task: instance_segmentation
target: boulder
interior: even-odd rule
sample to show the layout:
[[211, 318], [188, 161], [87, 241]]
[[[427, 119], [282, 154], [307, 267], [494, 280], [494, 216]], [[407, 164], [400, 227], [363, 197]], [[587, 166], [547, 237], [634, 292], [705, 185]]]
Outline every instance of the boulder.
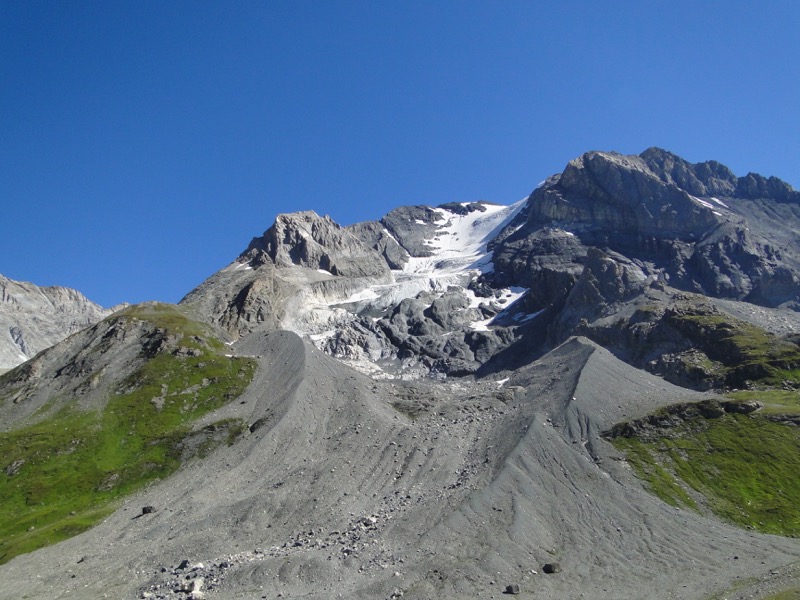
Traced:
[[543, 572], [547, 574], [555, 574], [561, 572], [561, 568], [560, 563], [554, 562], [552, 563], [545, 563], [542, 568]]

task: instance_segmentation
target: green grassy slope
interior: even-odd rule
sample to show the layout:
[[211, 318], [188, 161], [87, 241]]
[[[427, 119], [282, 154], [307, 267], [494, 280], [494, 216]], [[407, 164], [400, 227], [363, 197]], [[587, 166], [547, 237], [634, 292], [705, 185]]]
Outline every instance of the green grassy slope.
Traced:
[[[165, 477], [179, 467], [186, 437], [194, 420], [240, 395], [252, 379], [256, 363], [248, 359], [225, 357], [223, 344], [211, 335], [205, 326], [190, 319], [175, 306], [157, 304], [132, 307], [110, 318], [147, 321], [153, 326], [149, 349], [143, 347], [144, 364], [123, 381], [116, 383], [105, 407], [96, 411], [78, 411], [74, 399], [61, 399], [60, 410], [42, 421], [0, 434], [0, 536], [0, 564], [15, 556], [61, 540], [86, 530], [114, 509], [116, 500], [156, 479]], [[240, 424], [224, 423], [232, 435]]]
[[707, 509], [726, 520], [764, 532], [790, 536], [800, 535], [800, 435], [800, 428], [779, 418], [794, 416], [800, 406], [800, 393], [785, 391], [750, 392], [735, 394], [741, 399], [761, 401], [765, 406], [757, 412], [749, 414], [732, 413], [712, 418], [696, 415], [676, 425], [642, 435], [619, 436], [612, 439], [614, 446], [626, 452], [628, 461], [653, 492], [671, 505], [682, 505], [698, 510]]

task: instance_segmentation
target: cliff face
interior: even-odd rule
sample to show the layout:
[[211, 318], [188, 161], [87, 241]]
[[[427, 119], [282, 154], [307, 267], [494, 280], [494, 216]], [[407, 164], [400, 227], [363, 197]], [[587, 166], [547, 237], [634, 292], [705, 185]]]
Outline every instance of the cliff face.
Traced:
[[[663, 150], [652, 148], [637, 156], [625, 156], [613, 153], [590, 152], [570, 162], [561, 174], [554, 176], [530, 195], [527, 224], [512, 235], [498, 240], [493, 249], [500, 279], [526, 286], [542, 279], [541, 270], [552, 279], [559, 273], [575, 282], [589, 246], [612, 251], [637, 261], [675, 288], [717, 297], [734, 298], [772, 307], [796, 303], [800, 292], [800, 281], [797, 274], [800, 260], [796, 236], [800, 204], [800, 195], [780, 180], [752, 174], [738, 178], [724, 166], [712, 161], [693, 165]], [[545, 255], [553, 258], [529, 266], [529, 257]], [[556, 247], [556, 252], [541, 252], [543, 238]], [[575, 237], [564, 244], [564, 234]], [[549, 301], [564, 300], [564, 294]]]
[[243, 256], [255, 264], [263, 264], [267, 259], [279, 267], [289, 267], [294, 265], [326, 271], [336, 276], [349, 277], [381, 276], [388, 274], [389, 268], [383, 258], [372, 248], [367, 246], [356, 236], [327, 217], [322, 217], [311, 211], [307, 211], [286, 215], [280, 215], [262, 237], [253, 240]]

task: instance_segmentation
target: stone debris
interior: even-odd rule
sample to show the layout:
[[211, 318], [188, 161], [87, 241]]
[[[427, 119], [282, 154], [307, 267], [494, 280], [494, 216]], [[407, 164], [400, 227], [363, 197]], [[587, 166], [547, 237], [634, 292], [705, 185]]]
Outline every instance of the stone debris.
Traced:
[[559, 563], [556, 562], [552, 563], [547, 563], [543, 565], [542, 569], [544, 573], [549, 574], [555, 574], [561, 572], [561, 567]]

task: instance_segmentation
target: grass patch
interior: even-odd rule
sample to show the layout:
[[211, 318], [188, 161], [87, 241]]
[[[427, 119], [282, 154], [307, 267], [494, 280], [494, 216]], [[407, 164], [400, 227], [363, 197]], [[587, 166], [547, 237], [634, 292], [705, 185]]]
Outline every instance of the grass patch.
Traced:
[[626, 452], [629, 462], [654, 493], [671, 505], [696, 506], [698, 502], [723, 519], [764, 532], [790, 536], [800, 536], [800, 504], [796, 501], [800, 496], [800, 431], [797, 427], [774, 422], [756, 413], [752, 415], [730, 414], [710, 419], [699, 417], [693, 418], [655, 438], [650, 434], [645, 440], [638, 437], [616, 437], [611, 442], [619, 449]]
[[765, 596], [762, 600], [800, 600], [800, 588], [794, 588], [789, 590], [784, 590], [775, 594], [770, 594], [769, 596]]
[[800, 391], [796, 390], [746, 390], [729, 393], [728, 396], [733, 399], [743, 401], [749, 401], [754, 400], [760, 402], [763, 406], [760, 412], [763, 414], [774, 414], [789, 415], [800, 414]]
[[[112, 511], [117, 500], [156, 479], [165, 477], [180, 466], [182, 441], [189, 435], [192, 422], [241, 394], [252, 379], [256, 364], [250, 359], [225, 357], [221, 352], [225, 344], [210, 336], [204, 325], [191, 321], [175, 307], [164, 305], [149, 305], [145, 307], [133, 307], [111, 318], [147, 320], [154, 326], [143, 343], [142, 353], [149, 358], [134, 374], [118, 384], [101, 411], [77, 411], [69, 399], [59, 412], [39, 422], [0, 435], [0, 522], [0, 565], [18, 555], [70, 537], [88, 529]], [[226, 424], [225, 441], [234, 439], [244, 424], [232, 422]]]
[[696, 510], [697, 506], [695, 502], [689, 495], [677, 482], [673, 474], [660, 464], [653, 454], [649, 445], [635, 438], [619, 438], [614, 442], [617, 448], [626, 452], [626, 456], [628, 461], [637, 473], [647, 483], [649, 490], [669, 505], [677, 507], [688, 507]]
[[764, 600], [800, 600], [800, 587], [789, 589], [767, 596], [762, 599]]

